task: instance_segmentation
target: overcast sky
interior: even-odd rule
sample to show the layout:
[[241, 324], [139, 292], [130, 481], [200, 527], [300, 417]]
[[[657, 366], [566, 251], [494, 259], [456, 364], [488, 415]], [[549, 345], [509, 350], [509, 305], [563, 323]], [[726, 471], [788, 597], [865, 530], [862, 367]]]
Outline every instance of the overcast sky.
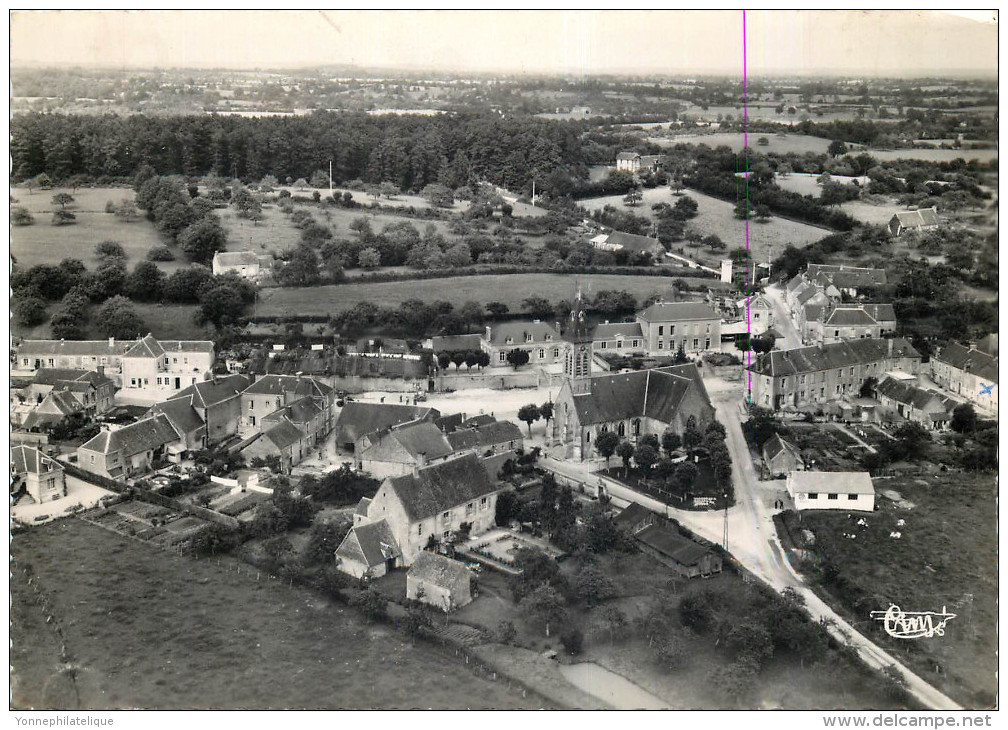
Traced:
[[[617, 72], [741, 74], [742, 60], [742, 13], [738, 11], [450, 11], [104, 11], [21, 11], [11, 13], [11, 64], [96, 66], [119, 68], [287, 68], [330, 64], [471, 71], [595, 73]], [[978, 71], [997, 73], [997, 27], [995, 11], [985, 21], [937, 11], [747, 11], [746, 16], [748, 73], [941, 75]]]

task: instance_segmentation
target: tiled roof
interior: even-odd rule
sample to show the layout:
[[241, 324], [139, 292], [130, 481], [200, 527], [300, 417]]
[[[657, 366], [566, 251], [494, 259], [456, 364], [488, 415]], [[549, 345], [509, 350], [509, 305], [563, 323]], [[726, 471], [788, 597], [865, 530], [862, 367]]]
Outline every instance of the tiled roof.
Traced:
[[825, 323], [826, 325], [837, 326], [865, 326], [878, 324], [865, 310], [859, 307], [838, 307], [831, 312]]
[[35, 447], [20, 445], [10, 448], [11, 469], [17, 474], [34, 473], [43, 473], [47, 471], [61, 471], [62, 467], [58, 462], [42, 453]]
[[147, 416], [140, 420], [113, 431], [103, 431], [79, 448], [107, 454], [120, 453], [127, 457], [153, 449], [178, 440], [180, 436], [165, 415], [160, 413]]
[[262, 432], [263, 438], [267, 438], [277, 449], [282, 450], [287, 448], [304, 438], [302, 431], [289, 421], [285, 419], [277, 422]]
[[184, 396], [170, 399], [152, 406], [149, 413], [154, 414], [160, 413], [164, 414], [179, 433], [193, 433], [204, 427], [204, 422], [192, 405], [192, 396]]
[[259, 262], [259, 257], [255, 252], [249, 251], [238, 251], [234, 252], [216, 252], [213, 259], [213, 264], [217, 266], [233, 266], [252, 265]]
[[811, 493], [864, 494], [874, 494], [875, 492], [870, 476], [867, 472], [833, 472], [795, 471], [788, 476], [789, 484], [794, 493]]
[[290, 403], [263, 417], [263, 422], [277, 421], [285, 419], [295, 424], [306, 424], [323, 412], [323, 408], [318, 404], [317, 399], [307, 396]]
[[692, 386], [697, 388], [705, 401], [710, 402], [696, 366], [692, 364], [682, 365], [595, 377], [591, 379], [590, 392], [572, 396], [578, 415], [579, 424], [584, 425], [617, 421], [648, 416], [664, 423], [672, 422], [683, 398]]
[[451, 454], [454, 450], [445, 434], [432, 422], [426, 421], [416, 424], [394, 428], [389, 435], [397, 441], [407, 453], [415, 457], [421, 455], [428, 459], [437, 459]]
[[438, 418], [440, 414], [437, 410], [423, 406], [411, 406], [396, 404], [365, 403], [354, 401], [345, 405], [341, 410], [335, 425], [337, 444], [353, 443], [361, 436], [407, 422]]
[[478, 334], [465, 334], [463, 335], [438, 336], [432, 337], [432, 348], [434, 352], [438, 352], [447, 351], [451, 352], [458, 351], [479, 351], [481, 348], [481, 336]]
[[622, 151], [617, 154], [616, 161], [626, 161], [638, 159], [642, 156], [639, 153], [631, 151]]
[[408, 572], [408, 578], [421, 581], [449, 590], [452, 595], [464, 594], [468, 596], [470, 588], [471, 572], [465, 564], [447, 557], [426, 551], [422, 551], [414, 560]]
[[756, 373], [776, 377], [813, 372], [873, 362], [877, 362], [888, 359], [888, 345], [892, 342], [892, 358], [917, 358], [921, 356], [906, 339], [897, 337], [890, 340], [875, 338], [858, 339], [787, 350], [777, 350], [758, 356], [756, 362], [747, 368]]
[[905, 227], [917, 227], [938, 225], [939, 221], [935, 207], [909, 211], [902, 211], [895, 213], [895, 217], [899, 220], [900, 224]]
[[496, 419], [492, 416], [488, 414], [478, 414], [478, 415], [469, 417], [469, 418], [463, 421], [460, 427], [465, 428], [470, 428], [482, 426], [495, 422]]
[[364, 524], [352, 528], [335, 552], [338, 557], [363, 563], [369, 567], [377, 566], [392, 558], [397, 558], [401, 556], [401, 551], [387, 522], [383, 520]]
[[495, 421], [478, 427], [458, 429], [446, 435], [453, 451], [483, 448], [498, 444], [523, 440], [523, 435], [517, 424], [509, 421]]
[[921, 388], [909, 382], [902, 381], [886, 376], [876, 386], [877, 393], [897, 402], [909, 405], [918, 410], [926, 412], [931, 411], [948, 410], [941, 396], [933, 391]]
[[939, 354], [934, 356], [935, 360], [946, 363], [960, 370], [966, 370], [968, 365], [970, 372], [992, 382], [998, 382], [998, 367], [997, 358], [979, 350], [968, 348], [955, 341], [951, 341], [939, 350]]
[[879, 304], [868, 303], [861, 305], [870, 316], [878, 322], [891, 321], [896, 321], [897, 318], [892, 304]]
[[389, 489], [397, 495], [411, 521], [425, 519], [480, 497], [486, 496], [498, 490], [477, 456], [470, 453], [463, 456], [420, 469], [416, 472], [386, 480]]
[[592, 341], [604, 340], [615, 339], [619, 336], [626, 338], [642, 338], [643, 334], [641, 326], [639, 322], [629, 322], [625, 323], [605, 323], [597, 325], [592, 335]]
[[109, 384], [114, 383], [111, 379], [94, 371], [81, 369], [59, 368], [39, 368], [32, 376], [31, 381], [36, 384], [43, 385], [54, 385], [70, 382], [82, 382], [98, 387], [103, 384]]
[[[539, 321], [514, 321], [496, 324], [490, 327], [490, 342], [495, 345], [511, 344], [516, 345], [538, 345], [548, 342], [556, 342], [561, 338], [553, 326], [545, 322]], [[531, 341], [526, 341], [527, 334], [532, 336]], [[510, 337], [511, 343], [506, 342]]]
[[132, 345], [133, 341], [114, 341], [110, 344], [109, 340], [80, 341], [68, 340], [25, 340], [16, 349], [20, 355], [55, 355], [78, 356], [122, 356]]
[[711, 548], [700, 544], [680, 534], [674, 527], [661, 524], [653, 524], [640, 531], [635, 537], [639, 541], [665, 555], [681, 565], [690, 566], [698, 564], [701, 558], [711, 552]]
[[321, 381], [314, 378], [303, 376], [279, 375], [264, 375], [247, 388], [243, 393], [258, 395], [279, 395], [292, 392], [296, 395], [309, 396], [307, 395], [327, 397], [333, 393], [333, 388]]
[[797, 458], [801, 459], [800, 451], [795, 445], [784, 439], [777, 432], [764, 443], [762, 451], [765, 459], [769, 460], [786, 450]]
[[614, 518], [613, 522], [619, 527], [632, 527], [638, 525], [643, 520], [656, 516], [654, 512], [636, 502], [632, 502], [627, 506]]
[[801, 274], [797, 274], [787, 282], [786, 289], [787, 292], [790, 293], [797, 289], [801, 285], [805, 282]]
[[718, 320], [719, 316], [706, 304], [701, 302], [656, 302], [638, 314], [639, 318], [649, 322], [670, 322], [696, 320]]
[[136, 342], [125, 354], [126, 357], [160, 357], [164, 355], [165, 351], [157, 340], [149, 332], [146, 336]]
[[359, 502], [355, 510], [355, 515], [363, 516], [366, 517], [368, 512], [368, 508], [371, 503], [371, 499], [366, 497], [362, 497]]
[[811, 263], [807, 265], [806, 276], [812, 280], [821, 275], [825, 275], [829, 281], [834, 281], [835, 274], [843, 274], [846, 280], [850, 280], [849, 277], [854, 277], [860, 286], [872, 286], [883, 285], [887, 283], [886, 269], [848, 266], [844, 264], [819, 264]]
[[252, 383], [252, 378], [244, 375], [230, 375], [196, 383], [178, 392], [178, 397], [193, 396], [193, 404], [199, 407], [204, 408], [237, 396]]
[[607, 236], [606, 243], [612, 246], [617, 246], [624, 250], [640, 252], [652, 252], [661, 245], [656, 238], [618, 231], [613, 231]]

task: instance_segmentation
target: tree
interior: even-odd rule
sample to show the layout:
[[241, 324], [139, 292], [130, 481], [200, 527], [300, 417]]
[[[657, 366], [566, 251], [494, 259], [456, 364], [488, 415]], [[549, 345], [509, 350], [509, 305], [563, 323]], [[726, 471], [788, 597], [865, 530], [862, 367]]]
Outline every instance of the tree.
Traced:
[[692, 486], [698, 474], [697, 468], [691, 461], [685, 461], [676, 466], [673, 478], [673, 482], [677, 490], [681, 495], [685, 495]]
[[205, 263], [211, 260], [215, 252], [225, 250], [227, 243], [227, 233], [219, 221], [215, 216], [210, 216], [185, 227], [178, 235], [178, 242], [186, 256], [191, 261], [197, 263]]
[[682, 441], [679, 435], [671, 429], [669, 429], [662, 433], [661, 444], [666, 453], [670, 455], [680, 448]]
[[688, 423], [682, 437], [682, 445], [691, 453], [702, 442], [702, 435], [696, 427]]
[[587, 564], [579, 571], [575, 578], [574, 584], [577, 595], [589, 608], [616, 597], [617, 593], [614, 583], [598, 568], [592, 564]]
[[726, 244], [715, 234], [711, 234], [703, 238], [702, 243], [706, 246], [713, 252], [722, 251], [727, 248]]
[[76, 222], [76, 216], [72, 213], [63, 209], [53, 211], [52, 224], [59, 226], [72, 224]]
[[361, 250], [358, 255], [358, 263], [361, 268], [366, 269], [371, 269], [376, 268], [381, 265], [381, 256], [377, 249], [372, 247], [368, 247]]
[[543, 622], [545, 626], [545, 636], [550, 637], [550, 624], [563, 621], [566, 616], [565, 602], [562, 596], [549, 584], [544, 582], [530, 592], [521, 600], [520, 605], [523, 612], [534, 620]]
[[830, 156], [834, 158], [847, 154], [848, 148], [846, 144], [841, 140], [834, 140], [828, 145], [827, 151]]
[[274, 266], [278, 282], [282, 286], [294, 286], [305, 287], [318, 285], [320, 278], [320, 274], [318, 256], [312, 247], [302, 242], [290, 253], [289, 259], [285, 262], [277, 262]]
[[456, 311], [466, 325], [466, 330], [468, 333], [473, 325], [477, 327], [482, 323], [483, 310], [479, 303], [471, 300], [466, 302]]
[[126, 280], [124, 287], [125, 294], [135, 301], [158, 301], [161, 295], [161, 291], [165, 278], [164, 272], [154, 263], [150, 261], [142, 261], [137, 263], [133, 271]]
[[385, 597], [372, 588], [369, 587], [353, 594], [348, 603], [353, 607], [361, 611], [370, 622], [382, 619], [386, 616], [388, 603]]
[[96, 326], [99, 333], [104, 337], [112, 337], [125, 340], [132, 339], [143, 335], [146, 330], [146, 325], [136, 312], [133, 303], [128, 299], [120, 295], [107, 299], [98, 311]]
[[634, 460], [642, 473], [642, 476], [646, 481], [651, 469], [658, 460], [658, 453], [654, 447], [648, 444], [639, 444], [636, 448], [634, 454]]
[[611, 646], [616, 635], [620, 634], [627, 625], [627, 618], [624, 612], [615, 605], [611, 604], [602, 607], [600, 618], [608, 630]]
[[219, 282], [209, 286], [200, 291], [199, 298], [200, 307], [196, 317], [199, 323], [209, 322], [219, 329], [226, 325], [234, 324], [241, 315], [245, 308], [245, 302], [240, 291], [234, 286], [226, 282]]
[[433, 207], [450, 208], [454, 205], [454, 194], [452, 190], [446, 186], [436, 183], [426, 185], [421, 193], [425, 200]]
[[517, 630], [512, 621], [508, 620], [501, 620], [495, 632], [495, 638], [498, 644], [510, 645], [515, 639], [517, 635]]
[[444, 370], [448, 368], [452, 361], [452, 353], [445, 351], [441, 351], [443, 352], [438, 353], [437, 358], [439, 369]]
[[553, 419], [554, 407], [552, 402], [548, 401], [539, 406], [539, 411], [541, 416], [546, 423], [547, 429], [549, 425], [549, 422]]
[[24, 206], [14, 206], [11, 208], [10, 215], [12, 224], [19, 226], [27, 226], [32, 224], [36, 221], [34, 217]]
[[560, 638], [561, 644], [567, 653], [573, 656], [579, 655], [583, 647], [583, 631], [579, 628], [575, 626], [570, 626], [561, 633]]
[[331, 563], [336, 549], [348, 533], [352, 525], [348, 518], [344, 517], [326, 521], [316, 522], [313, 526], [308, 540], [303, 549], [302, 556], [305, 562], [309, 564], [316, 564]]
[[485, 308], [488, 314], [494, 319], [500, 319], [509, 313], [509, 307], [505, 304], [498, 302], [490, 302], [485, 305]]
[[106, 240], [96, 245], [94, 252], [100, 263], [105, 263], [111, 260], [123, 260], [127, 257], [124, 248], [119, 242]]
[[635, 451], [634, 445], [627, 441], [621, 441], [616, 449], [616, 453], [620, 456], [624, 464], [624, 476], [625, 478], [628, 474], [630, 463]]
[[392, 199], [401, 192], [398, 186], [391, 182], [383, 181], [379, 187], [380, 195], [385, 198]]
[[65, 209], [67, 205], [72, 204], [75, 200], [72, 195], [62, 192], [53, 196], [52, 201], [53, 205], [59, 205], [61, 209]]
[[529, 431], [529, 435], [531, 438], [531, 423], [540, 419], [541, 415], [539, 407], [535, 404], [527, 404], [519, 408], [517, 415], [518, 419], [527, 423]]
[[623, 203], [627, 206], [633, 207], [641, 204], [643, 197], [641, 190], [635, 189], [628, 192], [623, 199]]
[[602, 431], [597, 434], [595, 442], [595, 449], [598, 454], [606, 459], [606, 465], [608, 469], [610, 457], [615, 453], [617, 448], [620, 443], [620, 439], [616, 433], [611, 431]]
[[126, 222], [131, 222], [138, 217], [138, 212], [136, 204], [131, 200], [127, 199], [123, 199], [120, 204], [114, 207], [114, 213], [117, 217]]
[[232, 193], [231, 202], [240, 217], [252, 220], [254, 223], [261, 219], [262, 215], [262, 206], [257, 196], [253, 195], [248, 189], [242, 186], [237, 186]]
[[553, 312], [553, 307], [547, 299], [537, 296], [531, 296], [526, 298], [522, 302], [523, 308], [527, 314], [535, 319], [544, 319], [550, 317]]
[[[309, 185], [313, 188], [320, 189], [329, 187], [329, 178], [328, 173], [323, 170], [315, 170], [312, 174]], [[298, 182], [304, 182], [300, 178]]]
[[46, 302], [38, 297], [29, 296], [15, 299], [13, 306], [15, 317], [18, 324], [24, 327], [32, 327], [42, 323], [47, 319]]
[[523, 365], [528, 363], [530, 358], [529, 351], [517, 348], [509, 351], [506, 356], [506, 360], [517, 370]]
[[958, 433], [971, 433], [975, 431], [978, 419], [975, 409], [971, 404], [964, 403], [955, 407], [952, 413], [951, 426], [952, 430]]

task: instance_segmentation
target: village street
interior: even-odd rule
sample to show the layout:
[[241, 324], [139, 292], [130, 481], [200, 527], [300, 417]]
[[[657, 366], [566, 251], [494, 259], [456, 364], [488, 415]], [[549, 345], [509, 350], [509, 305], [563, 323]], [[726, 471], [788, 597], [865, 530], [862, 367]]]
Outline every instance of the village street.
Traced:
[[773, 308], [773, 328], [784, 336], [785, 344], [783, 349], [802, 347], [801, 337], [790, 318], [784, 298], [785, 291], [778, 285], [772, 285], [765, 288], [765, 293]]

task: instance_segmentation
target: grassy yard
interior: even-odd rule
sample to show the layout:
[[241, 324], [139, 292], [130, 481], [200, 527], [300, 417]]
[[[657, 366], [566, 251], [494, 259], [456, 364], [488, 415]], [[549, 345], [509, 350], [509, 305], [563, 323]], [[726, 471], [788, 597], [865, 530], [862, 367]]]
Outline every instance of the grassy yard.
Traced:
[[[507, 304], [511, 311], [521, 311], [523, 299], [533, 295], [543, 296], [552, 301], [573, 297], [577, 281], [588, 296], [603, 289], [627, 290], [640, 302], [655, 293], [668, 296], [673, 279], [666, 277], [598, 274], [588, 275], [557, 274], [512, 274], [508, 275], [486, 275], [372, 283], [351, 283], [310, 288], [272, 288], [261, 291], [258, 314], [277, 316], [327, 314], [349, 308], [363, 300], [386, 306], [397, 306], [406, 300], [417, 299], [430, 303], [439, 300], [450, 301], [458, 305], [468, 300], [484, 303], [498, 301]], [[713, 280], [686, 280], [693, 284]]]
[[[907, 477], [874, 480], [877, 492], [891, 490], [916, 506], [911, 510], [901, 509], [885, 496], [877, 495], [878, 512], [864, 516], [866, 527], [855, 524], [860, 516], [839, 512], [804, 512], [801, 525], [815, 533], [816, 551], [837, 566], [840, 578], [822, 589], [853, 625], [908, 665], [914, 671], [969, 709], [992, 707], [997, 695], [998, 541], [996, 504], [998, 487], [990, 474], [945, 474], [927, 478]], [[943, 636], [912, 641], [889, 638], [880, 622], [869, 619], [869, 611], [886, 610], [892, 602], [906, 611], [941, 611], [943, 607], [958, 616], [949, 622]], [[844, 533], [857, 535], [855, 539], [845, 538]]]
[[[766, 261], [768, 250], [776, 257], [787, 244], [803, 247], [828, 235], [830, 230], [774, 216], [767, 222], [749, 221], [749, 246], [753, 257], [759, 261]], [[716, 234], [729, 249], [746, 246], [745, 222], [734, 217], [734, 204], [690, 189], [684, 193], [698, 203], [698, 215], [686, 223], [705, 235]], [[599, 210], [608, 204], [618, 209], [629, 211], [637, 215], [653, 219], [651, 206], [660, 202], [674, 204], [677, 198], [665, 187], [643, 190], [643, 204], [631, 207], [625, 206], [621, 196], [609, 196], [583, 200], [579, 203], [590, 211]], [[673, 243], [673, 252], [684, 248], [684, 254], [716, 268], [725, 252], [711, 253], [709, 249], [692, 247], [684, 242]]]
[[[12, 708], [95, 709], [146, 708], [171, 709], [279, 709], [284, 708], [363, 709], [369, 708], [518, 709], [537, 706], [500, 682], [485, 681], [424, 643], [412, 644], [384, 625], [368, 625], [353, 612], [312, 592], [264, 579], [257, 583], [255, 570], [231, 559], [197, 561], [162, 552], [74, 519], [16, 535], [10, 548], [18, 569], [31, 565], [65, 638], [56, 640], [20, 571], [12, 581]], [[59, 646], [65, 641], [68, 659], [60, 659]], [[76, 682], [66, 668], [75, 667]]]
[[[61, 188], [29, 191], [21, 186], [10, 190], [17, 202], [11, 204], [27, 208], [35, 218], [35, 223], [30, 226], [11, 226], [11, 252], [20, 266], [25, 268], [39, 264], [55, 264], [65, 258], [78, 258], [91, 270], [97, 267], [97, 259], [94, 254], [95, 245], [106, 240], [118, 241], [126, 250], [128, 268], [143, 260], [150, 249], [164, 244], [164, 240], [151, 223], [141, 216], [128, 224], [115, 216], [104, 212], [105, 203], [110, 200], [118, 204], [124, 197], [131, 200], [135, 197], [132, 188], [78, 188], [76, 192]], [[70, 193], [76, 200], [66, 208], [76, 216], [76, 224], [55, 226], [51, 223], [53, 211], [57, 206], [52, 203], [53, 196], [60, 192]], [[180, 260], [158, 264], [167, 272], [173, 271], [186, 262]]]

